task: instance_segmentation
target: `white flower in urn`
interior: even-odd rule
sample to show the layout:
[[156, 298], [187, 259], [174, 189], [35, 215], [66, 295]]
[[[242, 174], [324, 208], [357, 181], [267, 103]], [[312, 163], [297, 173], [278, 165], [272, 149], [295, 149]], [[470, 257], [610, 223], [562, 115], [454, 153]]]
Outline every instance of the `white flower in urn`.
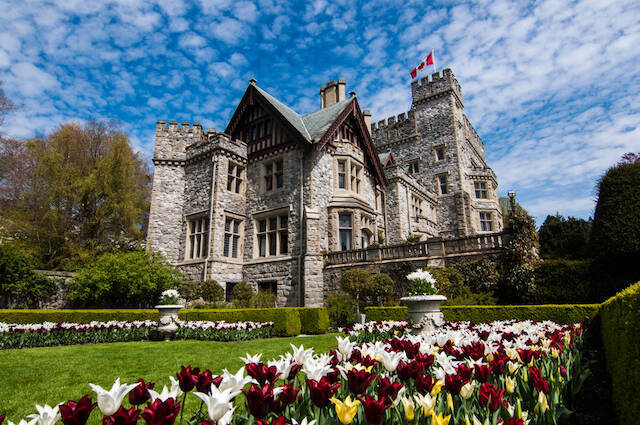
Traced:
[[161, 297], [160, 304], [163, 305], [174, 305], [178, 304], [180, 295], [178, 291], [174, 289], [169, 289], [162, 292]]
[[408, 296], [427, 295], [436, 295], [438, 292], [435, 279], [430, 272], [419, 269], [407, 275], [408, 284], [406, 293]]

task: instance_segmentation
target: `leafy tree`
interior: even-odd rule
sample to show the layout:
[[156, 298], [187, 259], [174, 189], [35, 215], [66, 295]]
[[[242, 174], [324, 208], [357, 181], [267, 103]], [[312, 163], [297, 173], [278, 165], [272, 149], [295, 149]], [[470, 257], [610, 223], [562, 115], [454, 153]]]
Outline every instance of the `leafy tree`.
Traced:
[[7, 97], [2, 87], [2, 83], [0, 80], [0, 126], [4, 125], [4, 120], [7, 114], [16, 109], [16, 107], [12, 101]]
[[159, 300], [163, 290], [179, 288], [183, 277], [179, 271], [173, 267], [158, 253], [153, 253], [140, 250], [130, 252], [118, 253], [107, 253], [100, 256], [93, 262], [79, 270], [77, 275], [70, 282], [69, 287], [68, 298], [71, 304], [78, 307], [101, 308], [136, 308], [153, 307]]
[[387, 274], [383, 273], [375, 273], [372, 277], [371, 297], [374, 305], [381, 306], [388, 304], [392, 300], [394, 292], [394, 282], [392, 278]]
[[224, 296], [224, 290], [218, 282], [214, 280], [206, 280], [200, 284], [200, 295], [203, 300], [207, 302], [218, 302], [223, 300]]
[[242, 308], [250, 308], [254, 294], [253, 289], [249, 283], [241, 282], [233, 286], [232, 293], [233, 303], [235, 307]]
[[372, 292], [373, 286], [374, 284], [372, 274], [367, 270], [359, 268], [355, 268], [348, 270], [343, 274], [341, 282], [341, 289], [355, 299], [361, 312], [367, 303], [367, 298]]
[[582, 259], [589, 257], [589, 236], [591, 228], [591, 222], [581, 219], [577, 219], [573, 217], [565, 218], [557, 213], [555, 216], [548, 215], [539, 231], [540, 247], [540, 253], [543, 258], [566, 259]]
[[0, 246], [0, 298], [4, 298], [6, 306], [16, 306], [21, 307], [36, 308], [40, 307], [39, 303], [45, 298], [50, 296], [56, 293], [57, 287], [55, 283], [45, 276], [38, 274], [33, 271], [33, 267], [29, 260], [16, 248], [7, 244], [4, 244]]
[[63, 125], [49, 136], [23, 142], [3, 141], [0, 151], [0, 217], [4, 233], [20, 243], [43, 267], [72, 269], [98, 254], [116, 249], [131, 249], [138, 245], [145, 233], [150, 189], [150, 174], [145, 161], [133, 151], [128, 139], [113, 123], [90, 122], [83, 126], [73, 123]]
[[354, 299], [350, 297], [347, 293], [341, 291], [337, 291], [329, 294], [327, 298], [326, 305], [328, 312], [330, 323], [332, 327], [351, 327], [358, 319], [358, 314], [357, 305]]

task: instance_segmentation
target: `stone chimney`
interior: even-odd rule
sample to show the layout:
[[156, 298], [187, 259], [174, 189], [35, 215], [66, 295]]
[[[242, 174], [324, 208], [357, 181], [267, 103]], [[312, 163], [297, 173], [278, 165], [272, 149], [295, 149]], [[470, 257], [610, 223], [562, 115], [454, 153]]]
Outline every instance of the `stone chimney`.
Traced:
[[339, 102], [346, 98], [346, 82], [342, 77], [336, 81], [331, 81], [321, 87], [320, 91], [321, 103], [321, 108], [323, 109], [329, 106]]
[[363, 118], [370, 135], [371, 135], [371, 111], [369, 110], [364, 110], [363, 113]]

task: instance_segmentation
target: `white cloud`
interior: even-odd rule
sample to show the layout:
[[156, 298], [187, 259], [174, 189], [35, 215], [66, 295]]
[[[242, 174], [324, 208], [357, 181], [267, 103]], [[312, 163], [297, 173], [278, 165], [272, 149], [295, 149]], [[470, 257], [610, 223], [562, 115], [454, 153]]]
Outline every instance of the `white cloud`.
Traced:
[[13, 65], [11, 70], [13, 74], [13, 79], [8, 83], [17, 85], [20, 92], [21, 93], [26, 96], [36, 96], [43, 95], [44, 91], [56, 88], [60, 85], [57, 79], [47, 72], [42, 70], [31, 63], [22, 62]]
[[188, 33], [180, 36], [179, 43], [182, 48], [195, 48], [203, 46], [207, 44], [207, 40], [199, 35], [194, 33]]

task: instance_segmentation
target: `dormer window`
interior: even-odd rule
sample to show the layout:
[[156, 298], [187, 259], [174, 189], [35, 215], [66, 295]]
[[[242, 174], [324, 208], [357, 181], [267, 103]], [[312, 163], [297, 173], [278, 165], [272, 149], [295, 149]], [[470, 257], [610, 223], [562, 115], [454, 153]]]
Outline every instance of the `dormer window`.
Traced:
[[336, 186], [338, 189], [350, 191], [359, 194], [362, 192], [362, 180], [363, 168], [361, 164], [351, 159], [345, 158], [340, 158], [336, 160]]

